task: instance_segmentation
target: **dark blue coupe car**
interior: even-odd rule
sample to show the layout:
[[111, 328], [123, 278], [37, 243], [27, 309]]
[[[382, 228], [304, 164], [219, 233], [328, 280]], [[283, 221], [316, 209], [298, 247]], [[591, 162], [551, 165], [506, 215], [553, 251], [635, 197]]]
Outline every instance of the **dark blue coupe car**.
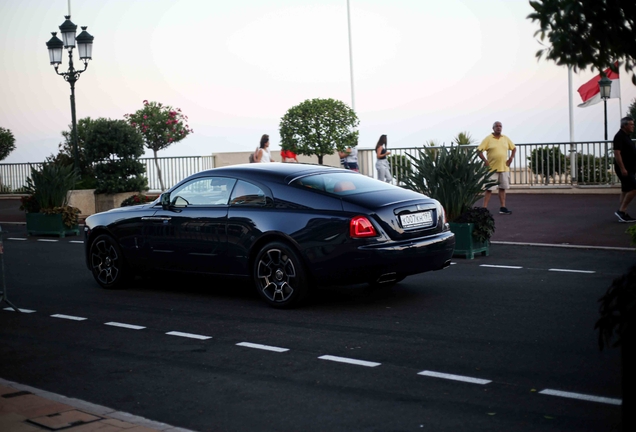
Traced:
[[116, 209], [90, 216], [86, 219], [85, 238], [86, 262], [96, 281], [104, 288], [121, 288], [135, 273], [155, 269], [251, 278], [260, 296], [273, 307], [291, 307], [302, 301], [314, 287], [366, 283], [390, 286], [410, 275], [448, 267], [454, 248], [455, 240], [446, 223], [444, 211], [438, 202], [421, 194], [382, 182], [348, 170], [312, 165], [278, 164], [248, 164], [213, 169], [190, 176], [163, 194], [153, 203]]

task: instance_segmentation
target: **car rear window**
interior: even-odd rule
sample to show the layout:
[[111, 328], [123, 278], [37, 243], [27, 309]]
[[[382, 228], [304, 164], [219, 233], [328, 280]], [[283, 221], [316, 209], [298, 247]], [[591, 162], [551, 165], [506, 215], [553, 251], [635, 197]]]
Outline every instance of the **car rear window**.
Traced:
[[292, 184], [298, 186], [342, 196], [393, 188], [390, 184], [382, 182], [358, 173], [341, 173], [327, 173], [311, 175], [294, 180]]

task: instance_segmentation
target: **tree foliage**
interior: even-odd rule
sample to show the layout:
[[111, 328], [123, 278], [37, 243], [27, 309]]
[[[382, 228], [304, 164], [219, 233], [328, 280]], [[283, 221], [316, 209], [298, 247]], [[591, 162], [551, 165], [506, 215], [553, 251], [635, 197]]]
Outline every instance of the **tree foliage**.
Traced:
[[343, 151], [348, 147], [356, 147], [358, 139], [358, 131], [354, 129], [358, 126], [359, 121], [354, 111], [347, 105], [340, 101], [332, 99], [311, 99], [303, 102], [289, 109], [280, 121], [280, 129], [281, 145], [284, 150], [292, 150], [296, 153], [309, 156], [316, 155], [318, 159], [318, 163], [322, 165], [324, 155], [332, 154], [337, 151]]
[[144, 154], [144, 146], [141, 136], [123, 120], [114, 120], [99, 118], [93, 122], [87, 139], [85, 143], [85, 153], [87, 161], [93, 164], [97, 181], [96, 193], [116, 193], [130, 191], [141, 191], [147, 189], [147, 180], [143, 175], [145, 171], [144, 165], [138, 159]]
[[146, 147], [152, 150], [161, 188], [165, 189], [157, 157], [157, 152], [183, 139], [194, 131], [187, 125], [188, 117], [182, 113], [180, 108], [175, 109], [161, 103], [143, 100], [143, 108], [132, 114], [125, 114], [124, 116], [129, 124], [140, 134]]
[[11, 131], [7, 129], [0, 127], [0, 160], [4, 160], [15, 148], [15, 139]]
[[634, 35], [636, 28], [636, 2], [627, 0], [538, 0], [529, 2], [534, 11], [526, 18], [539, 23], [540, 29], [534, 34], [540, 36], [541, 43], [548, 37], [549, 44], [536, 53], [537, 58], [545, 57], [559, 65], [571, 66], [574, 70], [592, 67], [602, 72], [608, 67], [615, 68], [614, 62], [619, 61], [624, 62], [625, 69], [632, 72], [632, 81], [636, 86], [636, 76], [633, 71], [636, 66], [636, 39]]
[[[77, 126], [78, 154], [78, 166], [80, 178], [75, 186], [77, 189], [94, 189], [96, 186], [95, 174], [92, 165], [87, 161], [84, 148], [93, 120], [89, 117], [78, 119]], [[72, 123], [66, 131], [61, 131], [64, 141], [58, 144], [58, 153], [55, 155], [51, 154], [44, 162], [53, 163], [64, 166], [74, 166], [74, 149], [72, 139]]]

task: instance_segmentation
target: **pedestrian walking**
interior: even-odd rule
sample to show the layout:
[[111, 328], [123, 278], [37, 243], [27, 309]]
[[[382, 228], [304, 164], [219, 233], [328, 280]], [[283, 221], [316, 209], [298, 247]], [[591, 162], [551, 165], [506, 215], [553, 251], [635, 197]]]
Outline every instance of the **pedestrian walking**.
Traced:
[[270, 143], [269, 142], [269, 135], [263, 134], [261, 138], [259, 147], [256, 150], [254, 154], [254, 161], [257, 163], [262, 163], [275, 162], [271, 158], [271, 154], [269, 148]]
[[619, 209], [614, 213], [618, 218], [619, 222], [628, 223], [636, 222], [636, 220], [627, 213], [627, 208], [636, 195], [636, 147], [630, 136], [634, 131], [634, 119], [630, 117], [624, 117], [621, 121], [621, 128], [616, 134], [613, 140], [614, 160], [616, 174], [621, 182], [621, 191], [619, 205]]
[[[494, 190], [497, 189], [500, 203], [499, 214], [509, 215], [512, 213], [506, 206], [506, 190], [510, 188], [510, 165], [514, 158], [516, 151], [515, 144], [506, 136], [501, 134], [502, 128], [502, 122], [496, 121], [493, 125], [493, 133], [486, 137], [477, 148], [478, 155], [490, 169], [491, 175], [491, 179], [499, 183], [485, 191], [483, 207], [487, 208], [490, 199]], [[482, 154], [485, 150], [487, 157]], [[511, 152], [510, 157], [507, 156], [509, 151]]]
[[338, 153], [344, 168], [358, 172], [359, 172], [358, 161], [358, 151], [356, 147], [348, 147], [343, 151]]
[[376, 168], [378, 175], [378, 179], [385, 182], [390, 183], [392, 180], [390, 165], [387, 158], [391, 153], [391, 151], [387, 150], [387, 134], [382, 134], [375, 148], [377, 160], [376, 163]]

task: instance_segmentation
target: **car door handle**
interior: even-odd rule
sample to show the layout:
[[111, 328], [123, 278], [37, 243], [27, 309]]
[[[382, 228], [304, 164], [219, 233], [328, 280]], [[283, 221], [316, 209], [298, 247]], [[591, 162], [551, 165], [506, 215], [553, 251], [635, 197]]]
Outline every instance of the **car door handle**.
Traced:
[[157, 217], [154, 216], [150, 217], [142, 217], [141, 220], [144, 221], [170, 221], [171, 219], [171, 217], [165, 217], [159, 216]]

